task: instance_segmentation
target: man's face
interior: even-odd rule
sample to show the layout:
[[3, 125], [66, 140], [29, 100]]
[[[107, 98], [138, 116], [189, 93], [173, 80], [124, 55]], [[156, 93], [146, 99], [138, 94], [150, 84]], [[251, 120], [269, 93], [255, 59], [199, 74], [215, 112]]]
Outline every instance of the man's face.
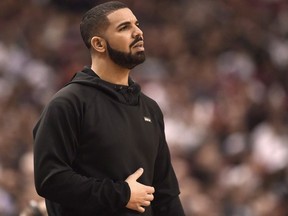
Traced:
[[110, 25], [105, 33], [105, 37], [107, 45], [107, 51], [109, 56], [113, 62], [125, 68], [132, 69], [137, 65], [145, 61], [145, 57], [143, 36], [143, 32], [140, 30], [138, 21], [132, 12], [127, 8], [126, 8], [115, 11], [107, 16], [110, 22]]

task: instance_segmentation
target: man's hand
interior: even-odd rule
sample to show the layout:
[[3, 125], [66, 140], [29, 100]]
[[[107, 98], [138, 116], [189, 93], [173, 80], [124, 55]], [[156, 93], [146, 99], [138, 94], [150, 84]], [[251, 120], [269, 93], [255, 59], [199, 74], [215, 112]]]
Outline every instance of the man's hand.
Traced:
[[155, 191], [154, 187], [144, 185], [136, 181], [142, 175], [144, 171], [143, 168], [139, 168], [136, 172], [132, 174], [125, 180], [128, 184], [130, 188], [131, 194], [130, 199], [127, 205], [126, 206], [127, 208], [143, 213], [145, 210], [144, 206], [145, 207], [149, 206], [154, 198], [153, 194]]

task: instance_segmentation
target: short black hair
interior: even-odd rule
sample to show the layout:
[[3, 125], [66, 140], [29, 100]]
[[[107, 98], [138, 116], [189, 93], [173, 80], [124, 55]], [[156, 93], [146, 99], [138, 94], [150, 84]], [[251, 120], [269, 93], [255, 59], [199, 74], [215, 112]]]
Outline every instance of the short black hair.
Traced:
[[80, 24], [80, 30], [82, 38], [87, 48], [90, 49], [91, 47], [91, 39], [96, 35], [101, 36], [101, 33], [106, 30], [109, 24], [107, 17], [109, 14], [119, 9], [126, 8], [128, 8], [127, 5], [121, 2], [117, 1], [111, 1], [96, 6], [91, 9], [85, 13]]

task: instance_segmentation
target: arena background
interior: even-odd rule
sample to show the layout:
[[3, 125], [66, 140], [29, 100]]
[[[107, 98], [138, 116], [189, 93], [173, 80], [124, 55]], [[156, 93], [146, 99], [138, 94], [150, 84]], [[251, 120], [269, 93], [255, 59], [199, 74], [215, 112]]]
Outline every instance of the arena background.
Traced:
[[[139, 19], [144, 32], [147, 61], [133, 70], [132, 77], [141, 84], [143, 91], [156, 100], [164, 111], [167, 137], [171, 151], [173, 163], [179, 180], [183, 205], [188, 216], [288, 216], [288, 210], [288, 171], [287, 94], [288, 84], [288, 2], [284, 0], [125, 0]], [[74, 73], [90, 63], [87, 51], [80, 37], [79, 30], [79, 22], [84, 11], [91, 6], [104, 1], [78, 0], [0, 0], [0, 6], [0, 212], [0, 216], [32, 215], [28, 207], [31, 200], [41, 203], [42, 199], [35, 192], [33, 181], [32, 129], [43, 107], [54, 93], [69, 80]]]

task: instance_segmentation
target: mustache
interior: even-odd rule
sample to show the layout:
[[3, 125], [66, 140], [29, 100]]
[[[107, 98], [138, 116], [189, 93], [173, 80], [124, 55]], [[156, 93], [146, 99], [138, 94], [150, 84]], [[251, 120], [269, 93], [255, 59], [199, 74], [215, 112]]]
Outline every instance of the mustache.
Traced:
[[134, 46], [137, 42], [142, 41], [143, 41], [143, 37], [139, 36], [137, 37], [136, 37], [134, 41], [130, 44], [130, 48]]

